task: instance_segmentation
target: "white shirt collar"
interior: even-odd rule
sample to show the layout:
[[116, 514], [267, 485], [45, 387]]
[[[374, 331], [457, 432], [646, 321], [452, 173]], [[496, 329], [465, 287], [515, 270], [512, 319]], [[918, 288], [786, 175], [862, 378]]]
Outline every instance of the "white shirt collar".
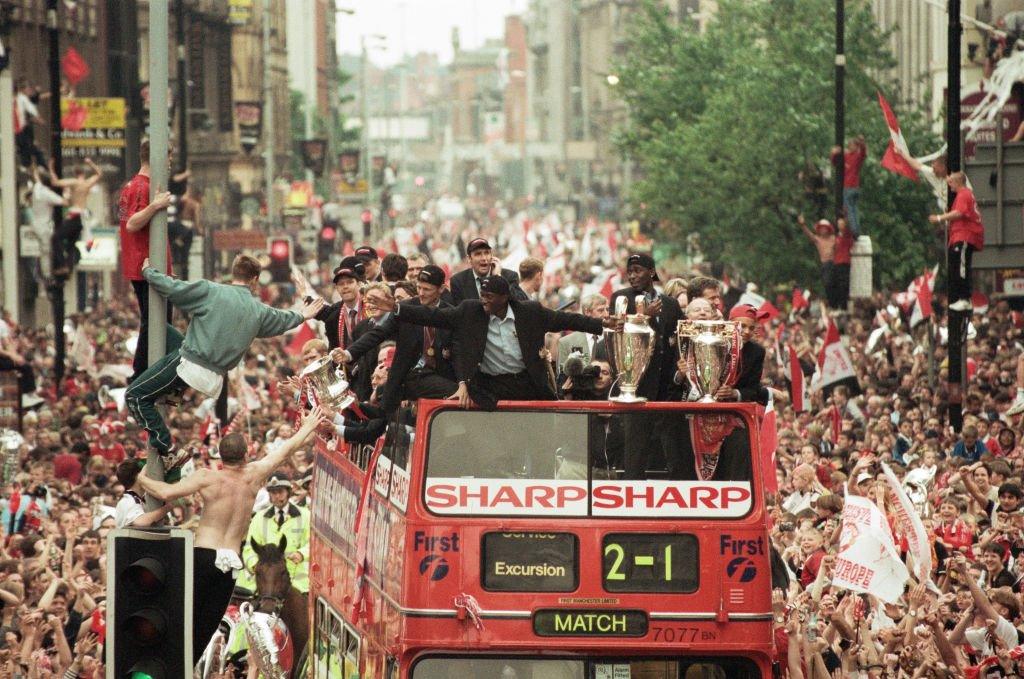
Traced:
[[506, 310], [506, 314], [504, 318], [499, 318], [491, 313], [491, 320], [500, 323], [506, 322], [510, 320], [515, 321], [515, 315], [511, 304], [509, 304]]

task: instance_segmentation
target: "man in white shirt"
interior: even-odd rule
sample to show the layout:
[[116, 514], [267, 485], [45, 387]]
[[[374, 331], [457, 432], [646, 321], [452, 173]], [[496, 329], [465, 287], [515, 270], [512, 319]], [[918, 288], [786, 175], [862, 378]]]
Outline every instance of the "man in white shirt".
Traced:
[[141, 486], [138, 481], [139, 476], [143, 468], [143, 464], [140, 460], [132, 459], [125, 459], [118, 466], [116, 470], [116, 477], [118, 481], [125, 489], [125, 493], [116, 505], [114, 516], [117, 528], [152, 526], [160, 522], [171, 509], [172, 505], [168, 502], [154, 510], [146, 512]]

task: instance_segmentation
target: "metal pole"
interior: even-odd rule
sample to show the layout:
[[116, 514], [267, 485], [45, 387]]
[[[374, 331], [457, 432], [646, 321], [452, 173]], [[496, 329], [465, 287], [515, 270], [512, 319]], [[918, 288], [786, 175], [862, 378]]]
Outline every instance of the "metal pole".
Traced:
[[[169, 118], [168, 114], [169, 66], [169, 0], [150, 0], [149, 7], [150, 163], [150, 201], [159, 192], [167, 189], [169, 171], [168, 154]], [[155, 289], [149, 288], [148, 339], [148, 362], [150, 367], [166, 354], [166, 330], [167, 324], [166, 301]], [[149, 253], [150, 265], [159, 272], [167, 272], [167, 211], [159, 211], [151, 219], [149, 229]], [[151, 478], [164, 479], [163, 466], [156, 450], [148, 448], [146, 472]], [[147, 498], [147, 508], [154, 508], [160, 504], [156, 499]]]
[[[948, 8], [946, 132], [948, 167], [950, 173], [961, 171], [960, 101], [961, 83], [961, 47], [962, 25], [960, 16], [961, 0], [949, 0]], [[948, 407], [950, 422], [955, 431], [960, 431], [963, 425], [964, 357], [963, 344], [969, 312], [959, 312], [949, 309], [948, 314]], [[947, 300], [951, 300], [949, 284], [950, 272], [960, 264], [947, 254]], [[947, 209], [951, 208], [955, 194], [949, 192]]]
[[[56, 177], [60, 177], [62, 173], [61, 116], [60, 104], [61, 92], [59, 29], [59, 0], [47, 0], [47, 19], [49, 46], [51, 156]], [[65, 311], [65, 294], [64, 285], [68, 276], [54, 276], [51, 286], [52, 311], [55, 337], [55, 388], [57, 395], [61, 396], [66, 358], [66, 339], [64, 333]], [[55, 236], [63, 220], [63, 211], [61, 206], [54, 206], [52, 216]], [[56, 238], [51, 238], [51, 271], [55, 271], [57, 263], [62, 261], [54, 242]]]
[[178, 106], [179, 111], [178, 118], [179, 128], [177, 141], [178, 165], [179, 172], [185, 172], [188, 167], [188, 126], [189, 122], [187, 97], [188, 83], [186, 56], [187, 39], [186, 34], [186, 0], [178, 0], [176, 7], [177, 72]]
[[16, 323], [20, 323], [20, 308], [18, 256], [18, 244], [19, 226], [17, 216], [16, 176], [13, 119], [14, 98], [12, 72], [9, 68], [0, 72], [0, 223], [2, 227], [4, 307]]
[[845, 46], [845, 0], [836, 0], [835, 12], [836, 16], [835, 33], [835, 144], [840, 150], [838, 159], [834, 163], [834, 200], [836, 220], [842, 212], [843, 206], [845, 136]]
[[274, 192], [275, 159], [274, 102], [272, 89], [271, 46], [270, 38], [271, 0], [263, 0], [262, 25], [263, 87], [265, 145], [264, 152], [264, 178], [266, 198], [268, 230], [272, 230], [277, 225], [277, 215], [276, 198]]
[[[366, 202], [372, 215], [373, 209], [373, 194], [370, 149], [369, 121], [367, 95], [368, 56], [365, 36], [361, 36], [361, 65], [360, 88], [361, 110], [362, 158], [363, 174], [366, 185]], [[371, 234], [373, 230], [371, 226]]]

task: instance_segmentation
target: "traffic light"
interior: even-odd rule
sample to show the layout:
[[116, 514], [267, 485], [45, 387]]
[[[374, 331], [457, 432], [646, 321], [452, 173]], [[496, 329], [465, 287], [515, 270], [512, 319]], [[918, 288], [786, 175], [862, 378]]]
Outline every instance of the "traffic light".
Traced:
[[317, 256], [318, 262], [329, 262], [333, 255], [335, 249], [337, 236], [337, 230], [334, 226], [325, 225], [320, 230], [317, 245]]
[[268, 238], [267, 245], [269, 260], [268, 268], [273, 283], [288, 283], [291, 279], [291, 271], [293, 259], [292, 239], [286, 235]]
[[193, 597], [193, 533], [184, 529], [154, 530], [118, 529], [109, 533], [107, 581], [108, 602], [106, 632], [108, 675], [119, 679], [174, 679], [192, 675]]
[[372, 217], [372, 212], [368, 209], [364, 209], [361, 214], [361, 220], [363, 228], [363, 238], [368, 239], [371, 233]]

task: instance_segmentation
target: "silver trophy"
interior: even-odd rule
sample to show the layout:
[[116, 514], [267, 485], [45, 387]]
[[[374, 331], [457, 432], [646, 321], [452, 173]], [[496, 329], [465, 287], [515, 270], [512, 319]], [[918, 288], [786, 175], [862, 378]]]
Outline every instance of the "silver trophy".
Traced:
[[680, 355], [688, 366], [688, 379], [701, 395], [700, 402], [715, 402], [714, 394], [729, 381], [730, 373], [737, 368], [739, 343], [738, 338], [738, 324], [734, 321], [716, 321], [680, 320], [677, 325], [677, 339]]
[[[625, 315], [625, 322], [622, 330], [605, 330], [604, 339], [610, 364], [619, 386], [619, 395], [609, 399], [621, 403], [637, 403], [644, 402], [648, 399], [636, 396], [636, 390], [649, 364], [654, 347], [655, 333], [649, 324], [647, 315]], [[616, 305], [616, 315], [624, 315], [628, 300], [620, 296]]]
[[332, 407], [338, 410], [344, 410], [354, 403], [356, 399], [342, 370], [335, 365], [331, 357], [327, 355], [307, 365], [300, 374], [303, 383], [315, 393], [321, 403]]
[[282, 648], [281, 638], [287, 639], [287, 634], [278, 616], [255, 611], [249, 602], [243, 602], [239, 608], [241, 623], [245, 631], [252, 659], [264, 679], [288, 679], [290, 668], [282, 667], [282, 653], [290, 649]]

